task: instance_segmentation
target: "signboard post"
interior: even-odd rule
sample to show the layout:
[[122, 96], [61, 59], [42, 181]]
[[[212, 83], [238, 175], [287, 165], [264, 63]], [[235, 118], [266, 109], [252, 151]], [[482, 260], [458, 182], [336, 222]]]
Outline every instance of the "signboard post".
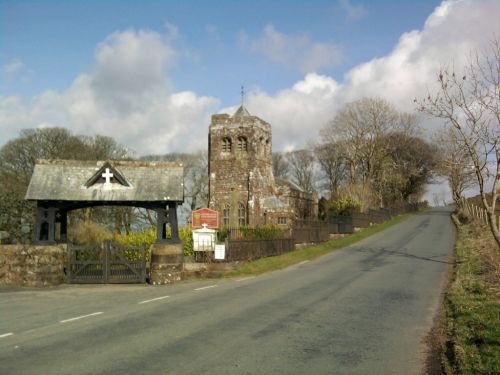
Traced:
[[220, 224], [219, 221], [219, 212], [208, 208], [202, 208], [191, 212], [192, 216], [191, 225], [192, 229], [203, 228], [206, 224], [206, 228], [213, 229], [218, 229]]

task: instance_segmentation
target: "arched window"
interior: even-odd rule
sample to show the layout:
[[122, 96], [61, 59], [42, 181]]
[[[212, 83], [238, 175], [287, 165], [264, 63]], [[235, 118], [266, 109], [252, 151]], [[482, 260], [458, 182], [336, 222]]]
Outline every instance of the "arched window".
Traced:
[[229, 225], [230, 211], [230, 205], [228, 204], [226, 204], [223, 209], [223, 224], [224, 226], [228, 226]]
[[232, 138], [226, 137], [222, 139], [222, 141], [221, 148], [222, 152], [231, 152], [231, 148], [232, 144], [231, 139]]
[[240, 137], [238, 137], [238, 151], [247, 151], [248, 147], [248, 145], [247, 138], [242, 136]]
[[244, 205], [240, 203], [238, 209], [238, 220], [239, 226], [243, 226], [246, 225], [246, 209]]

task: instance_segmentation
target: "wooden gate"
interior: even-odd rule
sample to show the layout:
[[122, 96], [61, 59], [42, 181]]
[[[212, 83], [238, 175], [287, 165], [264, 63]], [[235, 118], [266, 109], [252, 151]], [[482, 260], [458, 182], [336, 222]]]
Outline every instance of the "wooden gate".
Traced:
[[146, 246], [126, 246], [109, 241], [107, 241], [102, 244], [77, 246], [73, 245], [68, 245], [68, 258], [66, 264], [66, 274], [68, 282], [73, 283], [146, 283]]

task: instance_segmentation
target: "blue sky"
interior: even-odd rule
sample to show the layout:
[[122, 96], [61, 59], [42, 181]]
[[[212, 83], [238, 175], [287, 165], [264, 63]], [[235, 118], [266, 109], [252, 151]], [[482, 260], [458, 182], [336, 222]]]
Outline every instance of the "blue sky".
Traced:
[[319, 73], [327, 74], [340, 81], [345, 71], [361, 62], [389, 53], [402, 34], [407, 31], [420, 28], [439, 1], [378, 1], [369, 3], [340, 1], [181, 1], [11, 1], [0, 1], [0, 64], [5, 65], [13, 61], [23, 62], [26, 75], [24, 79], [10, 80], [2, 85], [2, 93], [21, 95], [27, 99], [48, 89], [63, 90], [69, 86], [78, 74], [93, 69], [95, 48], [110, 34], [129, 29], [155, 31], [166, 35], [174, 28], [179, 35], [172, 43], [181, 53], [169, 71], [169, 77], [175, 91], [192, 90], [199, 94], [219, 97], [223, 106], [234, 105], [238, 100], [241, 83], [249, 88], [257, 86], [271, 93], [289, 86], [301, 78], [303, 72], [292, 66], [285, 66], [266, 60], [242, 47], [242, 35], [252, 38], [261, 38], [264, 27], [272, 25], [277, 32], [297, 37], [306, 36], [312, 41], [334, 44], [342, 55], [338, 62], [314, 69]]
[[[204, 150], [210, 117], [214, 113], [233, 111], [240, 101], [240, 86], [244, 84], [246, 92], [245, 104], [250, 111], [273, 125], [273, 151], [297, 149], [317, 140], [319, 132], [345, 103], [368, 96], [382, 96], [402, 111], [414, 112], [413, 98], [425, 96], [436, 84], [436, 73], [441, 66], [452, 63], [458, 70], [465, 64], [470, 51], [484, 49], [493, 37], [500, 35], [500, 0], [392, 1], [344, 0], [318, 1], [199, 1], [65, 0], [0, 1], [0, 146], [18, 135], [21, 129], [54, 126], [66, 127], [76, 134], [112, 136], [139, 155]], [[422, 125], [429, 135], [438, 125], [422, 117]]]

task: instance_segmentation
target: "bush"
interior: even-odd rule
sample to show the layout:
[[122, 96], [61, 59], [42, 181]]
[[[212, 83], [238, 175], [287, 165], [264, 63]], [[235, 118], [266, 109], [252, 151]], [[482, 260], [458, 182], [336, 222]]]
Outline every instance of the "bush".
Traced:
[[190, 256], [194, 255], [193, 244], [193, 240], [192, 231], [190, 227], [181, 227], [183, 228], [179, 228], [179, 235], [181, 242], [182, 240], [183, 248], [183, 252], [185, 256]]
[[93, 222], [84, 222], [77, 225], [70, 226], [68, 233], [68, 238], [70, 242], [77, 245], [81, 245], [98, 244], [108, 240], [113, 240], [113, 233], [101, 227], [97, 224]]
[[223, 242], [227, 238], [239, 240], [252, 239], [273, 239], [288, 238], [288, 231], [279, 226], [272, 224], [265, 224], [256, 227], [246, 226], [242, 226], [238, 228], [231, 228], [225, 227], [221, 228], [218, 234], [218, 240]]
[[330, 201], [328, 209], [328, 214], [331, 216], [343, 215], [347, 215], [353, 212], [359, 211], [361, 207], [361, 202], [355, 198], [348, 196]]
[[[101, 244], [106, 241], [114, 241], [126, 246], [146, 246], [147, 255], [147, 259], [150, 260], [150, 251], [151, 245], [155, 243], [157, 238], [156, 229], [152, 228], [143, 230], [138, 232], [132, 232], [128, 234], [117, 234], [103, 228], [93, 222], [87, 222], [74, 226], [70, 227], [68, 234], [69, 241], [74, 244], [79, 245]], [[179, 228], [179, 236], [183, 246], [184, 255], [188, 256], [193, 255], [193, 243], [192, 232], [190, 227]], [[166, 238], [171, 238], [171, 229], [167, 228]]]
[[[149, 252], [151, 245], [156, 242], [157, 235], [155, 229], [151, 228], [143, 231], [130, 233], [126, 235], [116, 235], [114, 240], [124, 245], [133, 246], [145, 245]], [[190, 227], [183, 227], [179, 229], [179, 237], [182, 243], [183, 247], [183, 251], [184, 255], [188, 256], [193, 255], [193, 245], [192, 232]], [[171, 238], [171, 229], [167, 228], [166, 238]]]

